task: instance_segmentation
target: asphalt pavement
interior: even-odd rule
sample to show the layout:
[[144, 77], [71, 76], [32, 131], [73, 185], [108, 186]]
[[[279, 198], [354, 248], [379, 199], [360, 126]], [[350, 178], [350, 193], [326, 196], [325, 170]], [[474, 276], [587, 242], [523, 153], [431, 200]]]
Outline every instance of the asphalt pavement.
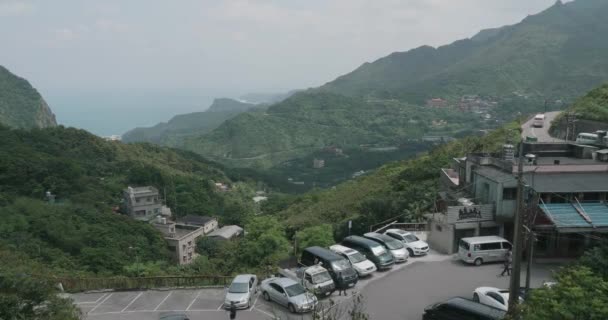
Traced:
[[562, 112], [559, 111], [555, 111], [551, 112], [545, 112], [545, 119], [543, 127], [537, 128], [533, 126], [534, 117], [525, 122], [522, 126], [522, 138], [526, 138], [528, 136], [537, 138], [539, 142], [564, 142], [566, 141], [550, 136], [548, 132], [551, 126], [552, 121]]

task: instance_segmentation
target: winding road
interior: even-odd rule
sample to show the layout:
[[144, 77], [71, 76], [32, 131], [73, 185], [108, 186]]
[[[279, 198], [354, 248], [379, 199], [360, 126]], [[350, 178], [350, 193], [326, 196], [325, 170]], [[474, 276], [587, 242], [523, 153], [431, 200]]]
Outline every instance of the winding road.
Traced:
[[534, 117], [531, 118], [522, 125], [522, 137], [524, 140], [527, 136], [531, 137], [535, 137], [538, 139], [537, 142], [564, 142], [566, 141], [550, 136], [549, 131], [551, 124], [556, 117], [562, 112], [560, 111], [555, 111], [551, 112], [545, 112], [545, 121], [543, 127], [537, 128], [533, 126]]

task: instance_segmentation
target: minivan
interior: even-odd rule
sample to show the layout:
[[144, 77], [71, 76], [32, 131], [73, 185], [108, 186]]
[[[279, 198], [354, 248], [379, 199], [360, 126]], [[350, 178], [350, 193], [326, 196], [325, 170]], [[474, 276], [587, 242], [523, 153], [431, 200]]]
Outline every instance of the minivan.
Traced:
[[505, 311], [482, 304], [474, 301], [459, 297], [455, 297], [443, 302], [438, 303], [427, 307], [424, 312], [423, 320], [442, 320], [446, 319], [471, 320], [499, 320], [504, 319], [506, 315]]
[[375, 264], [378, 270], [389, 269], [395, 264], [394, 259], [391, 253], [383, 246], [377, 242], [363, 237], [357, 236], [349, 236], [344, 238], [341, 244], [344, 246], [351, 248], [358, 251], [367, 257], [371, 261]]
[[511, 243], [503, 238], [496, 236], [484, 236], [480, 237], [462, 238], [459, 242], [459, 250], [458, 252], [460, 259], [467, 263], [472, 263], [478, 266], [484, 263], [489, 262], [504, 261], [507, 253], [512, 247]]
[[377, 242], [383, 245], [393, 255], [395, 262], [406, 262], [409, 256], [409, 254], [405, 247], [405, 246], [402, 242], [391, 237], [383, 234], [372, 232], [364, 233], [364, 237]]
[[300, 264], [306, 266], [320, 265], [326, 269], [330, 274], [334, 282], [337, 284], [341, 281], [348, 287], [353, 287], [358, 281], [358, 277], [357, 273], [353, 268], [349, 260], [331, 251], [331, 250], [316, 246], [303, 249]]
[[353, 267], [357, 272], [359, 277], [364, 277], [370, 275], [377, 270], [377, 267], [362, 254], [356, 250], [340, 245], [336, 244], [329, 247], [329, 249], [338, 254], [348, 259], [351, 263]]

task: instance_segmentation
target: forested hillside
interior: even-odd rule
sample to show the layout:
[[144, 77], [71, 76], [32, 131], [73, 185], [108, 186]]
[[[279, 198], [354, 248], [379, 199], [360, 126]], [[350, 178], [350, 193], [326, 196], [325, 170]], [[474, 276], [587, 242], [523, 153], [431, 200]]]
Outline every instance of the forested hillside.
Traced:
[[0, 65], [0, 125], [3, 125], [16, 128], [43, 128], [57, 125], [54, 114], [36, 89], [32, 87], [28, 81], [13, 74], [5, 68]]
[[563, 4], [560, 0], [553, 6], [541, 13], [527, 17], [521, 22], [511, 26], [483, 31], [470, 39], [459, 40], [451, 44], [437, 48], [425, 46], [405, 52], [397, 52], [371, 63], [366, 63], [354, 71], [324, 85], [321, 89], [353, 96], [358, 96], [401, 99], [413, 103], [423, 103], [426, 99], [440, 97], [450, 99], [456, 99], [465, 94], [478, 94], [498, 97], [510, 95], [514, 92], [539, 99], [574, 99], [608, 79], [608, 61], [604, 58], [608, 53], [608, 38], [604, 36], [608, 31], [608, 2], [601, 0], [577, 0]]
[[608, 83], [607, 83], [591, 91], [586, 95], [576, 101], [568, 110], [569, 111], [577, 113], [580, 119], [594, 120], [608, 123]]
[[451, 133], [478, 127], [479, 118], [453, 110], [434, 110], [395, 101], [368, 101], [331, 93], [308, 92], [298, 93], [280, 103], [271, 106], [265, 111], [247, 112], [227, 121], [207, 135], [187, 137], [182, 147], [218, 161], [236, 166], [267, 168], [287, 160], [303, 156], [330, 145], [339, 145], [344, 148], [357, 147], [362, 144], [397, 145], [405, 143], [407, 139], [418, 138], [429, 132], [432, 120], [449, 120], [441, 130]]
[[[0, 211], [3, 222], [0, 226], [0, 245], [27, 254], [31, 259], [41, 262], [58, 273], [80, 273], [122, 274], [125, 267], [136, 262], [169, 262], [165, 242], [160, 233], [148, 224], [134, 221], [113, 211], [121, 203], [121, 190], [129, 186], [153, 185], [159, 189], [176, 215], [194, 214], [219, 216], [221, 222], [240, 223], [253, 211], [249, 203], [253, 190], [235, 183], [235, 191], [229, 194], [217, 193], [213, 181], [233, 184], [219, 166], [191, 153], [144, 144], [128, 144], [106, 141], [82, 130], [59, 127], [26, 131], [0, 127]], [[44, 202], [46, 190], [52, 192], [57, 198], [55, 205]]]
[[142, 128], [136, 128], [124, 134], [121, 139], [125, 142], [148, 142], [162, 145], [175, 147], [180, 145], [185, 137], [203, 134], [210, 132], [225, 121], [239, 114], [257, 106], [257, 105], [238, 101], [230, 99], [223, 98], [221, 99], [215, 99], [209, 109], [203, 112], [198, 112], [186, 114], [176, 115], [166, 123], [162, 122], [152, 127]]

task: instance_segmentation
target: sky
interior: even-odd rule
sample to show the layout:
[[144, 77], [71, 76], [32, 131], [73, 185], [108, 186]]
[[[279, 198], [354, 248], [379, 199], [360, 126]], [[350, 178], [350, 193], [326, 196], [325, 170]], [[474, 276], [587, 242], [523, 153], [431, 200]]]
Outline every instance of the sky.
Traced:
[[517, 23], [528, 15], [539, 12], [553, 4], [555, 0], [235, 0], [189, 0], [169, 1], [147, 0], [53, 0], [0, 0], [0, 64], [31, 82], [49, 101], [52, 108], [79, 101], [84, 97], [111, 95], [113, 101], [120, 101], [123, 96], [137, 106], [137, 97], [178, 96], [201, 96], [205, 101], [218, 96], [236, 96], [251, 92], [277, 92], [318, 86], [354, 69], [366, 62], [370, 62], [396, 51], [404, 51], [423, 45], [439, 46], [472, 36], [482, 29]]

